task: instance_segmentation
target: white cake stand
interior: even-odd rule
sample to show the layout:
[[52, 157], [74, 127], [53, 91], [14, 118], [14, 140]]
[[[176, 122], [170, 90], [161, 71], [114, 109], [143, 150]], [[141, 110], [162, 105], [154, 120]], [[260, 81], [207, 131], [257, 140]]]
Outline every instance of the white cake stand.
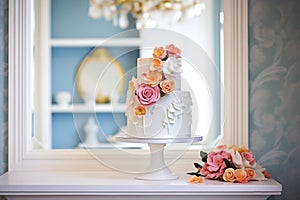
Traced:
[[136, 177], [137, 179], [144, 180], [151, 180], [155, 181], [160, 180], [173, 180], [179, 178], [175, 174], [171, 172], [171, 171], [165, 163], [164, 156], [164, 147], [165, 147], [167, 143], [193, 143], [197, 142], [202, 141], [202, 136], [197, 136], [199, 137], [181, 138], [145, 138], [123, 137], [116, 137], [116, 140], [120, 142], [137, 143], [146, 143], [149, 145], [150, 151], [150, 163], [147, 169], [147, 172], [140, 176]]

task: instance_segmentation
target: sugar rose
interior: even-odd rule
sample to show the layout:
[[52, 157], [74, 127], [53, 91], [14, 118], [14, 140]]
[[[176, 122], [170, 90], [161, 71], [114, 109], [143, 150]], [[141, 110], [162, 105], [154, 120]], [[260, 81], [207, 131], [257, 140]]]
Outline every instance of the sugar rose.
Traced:
[[208, 178], [212, 179], [216, 179], [220, 178], [223, 174], [226, 168], [226, 165], [223, 159], [225, 159], [229, 161], [230, 163], [232, 160], [231, 155], [227, 152], [223, 150], [222, 151], [214, 152], [210, 152], [207, 157], [207, 162], [205, 163], [200, 171], [200, 174], [207, 177]]
[[131, 92], [135, 91], [138, 86], [139, 82], [138, 84], [138, 79], [137, 79], [133, 77], [132, 78], [129, 82], [129, 86], [128, 91]]
[[194, 176], [190, 177], [188, 181], [190, 182], [188, 183], [203, 183], [204, 182], [204, 178], [202, 177], [197, 176]]
[[236, 181], [241, 182], [239, 183], [244, 183], [248, 182], [247, 176], [247, 172], [241, 169], [236, 169], [235, 172], [236, 177]]
[[158, 47], [154, 49], [153, 53], [153, 57], [156, 58], [160, 58], [162, 60], [166, 58], [167, 54], [167, 53], [163, 47]]
[[250, 152], [242, 152], [241, 154], [242, 158], [249, 162], [250, 166], [251, 165], [255, 164], [255, 159], [254, 155]]
[[175, 84], [173, 80], [163, 80], [165, 81], [161, 81], [160, 84], [161, 89], [163, 93], [168, 94], [169, 94], [174, 90], [175, 86]]
[[136, 105], [135, 112], [136, 116], [141, 117], [145, 115], [146, 115], [146, 107], [142, 105], [138, 105], [137, 107]]
[[163, 61], [161, 59], [157, 58], [153, 58], [151, 63], [150, 70], [154, 71], [155, 70], [161, 71], [163, 66]]
[[143, 76], [143, 82], [153, 87], [153, 86], [157, 86], [161, 80], [162, 78], [162, 74], [158, 71], [147, 71], [147, 73], [144, 73]]
[[256, 176], [256, 175], [255, 171], [251, 168], [245, 168], [245, 170], [247, 174], [247, 178], [250, 180], [254, 179]]
[[169, 56], [173, 55], [177, 58], [180, 58], [181, 50], [173, 45], [174, 44], [169, 44], [171, 45], [167, 45], [166, 48], [168, 55]]
[[223, 178], [224, 181], [230, 182], [234, 182], [235, 180], [235, 170], [232, 168], [227, 168], [224, 173], [222, 178]]
[[148, 85], [144, 84], [142, 84], [136, 91], [136, 98], [139, 104], [144, 106], [148, 106], [152, 105], [158, 101], [160, 97], [160, 90], [158, 86], [152, 87]]

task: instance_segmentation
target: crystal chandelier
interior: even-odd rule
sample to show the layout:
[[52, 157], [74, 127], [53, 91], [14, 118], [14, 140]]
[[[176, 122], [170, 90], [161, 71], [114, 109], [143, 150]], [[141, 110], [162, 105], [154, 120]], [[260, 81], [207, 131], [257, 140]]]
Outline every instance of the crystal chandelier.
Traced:
[[129, 23], [128, 20], [128, 15], [130, 12], [136, 20], [136, 29], [149, 28], [154, 28], [158, 26], [162, 22], [169, 24], [174, 22], [178, 22], [185, 18], [190, 18], [201, 15], [202, 12], [205, 8], [205, 4], [200, 1], [202, 0], [90, 0], [89, 16], [96, 19], [103, 18], [108, 21], [112, 21], [113, 25], [118, 26], [123, 29], [127, 28]]

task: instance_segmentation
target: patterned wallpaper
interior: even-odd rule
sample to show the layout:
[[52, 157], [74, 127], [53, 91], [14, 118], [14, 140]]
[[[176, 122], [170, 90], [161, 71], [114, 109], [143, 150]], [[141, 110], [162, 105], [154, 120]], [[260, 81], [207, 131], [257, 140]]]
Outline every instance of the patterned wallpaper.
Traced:
[[255, 154], [259, 163], [270, 171], [275, 179], [279, 180], [283, 185], [283, 194], [279, 199], [300, 199], [298, 179], [300, 178], [300, 145], [300, 106], [298, 105], [300, 101], [300, 33], [300, 0], [249, 0], [249, 103], [249, 126], [250, 148]]
[[8, 72], [7, 55], [7, 44], [8, 38], [7, 34], [8, 16], [7, 10], [8, 12], [8, 1], [6, 0], [0, 0], [0, 175], [7, 171], [7, 139], [8, 141], [7, 134], [8, 136], [7, 127], [7, 96], [8, 98], [7, 89]]
[[[279, 197], [273, 197], [270, 199], [300, 199], [300, 192], [298, 189], [298, 181], [300, 177], [300, 145], [300, 106], [297, 105], [300, 100], [300, 54], [300, 24], [298, 20], [300, 17], [300, 1], [296, 0], [249, 0], [249, 125], [250, 149], [254, 152], [259, 163], [270, 171], [275, 179], [279, 180], [283, 185], [283, 195]], [[0, 100], [0, 174], [4, 173], [7, 169], [7, 0], [0, 0]]]

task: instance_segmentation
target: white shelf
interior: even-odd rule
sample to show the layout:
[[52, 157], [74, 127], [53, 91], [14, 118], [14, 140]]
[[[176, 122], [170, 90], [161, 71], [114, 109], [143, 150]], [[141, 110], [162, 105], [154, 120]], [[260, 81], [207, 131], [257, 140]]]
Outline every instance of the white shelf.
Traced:
[[116, 38], [112, 39], [102, 38], [75, 38], [71, 39], [51, 39], [50, 41], [50, 45], [54, 47], [78, 47], [95, 46], [124, 47], [132, 47], [134, 46], [139, 47], [141, 42], [139, 38]]
[[67, 106], [61, 105], [57, 105], [53, 104], [55, 105], [51, 105], [50, 109], [52, 113], [73, 113], [71, 112], [80, 113], [87, 113], [96, 112], [111, 113], [115, 113], [120, 112], [118, 113], [126, 112], [126, 104], [114, 104], [116, 105], [108, 104], [101, 104], [91, 105], [81, 104], [65, 105]]

